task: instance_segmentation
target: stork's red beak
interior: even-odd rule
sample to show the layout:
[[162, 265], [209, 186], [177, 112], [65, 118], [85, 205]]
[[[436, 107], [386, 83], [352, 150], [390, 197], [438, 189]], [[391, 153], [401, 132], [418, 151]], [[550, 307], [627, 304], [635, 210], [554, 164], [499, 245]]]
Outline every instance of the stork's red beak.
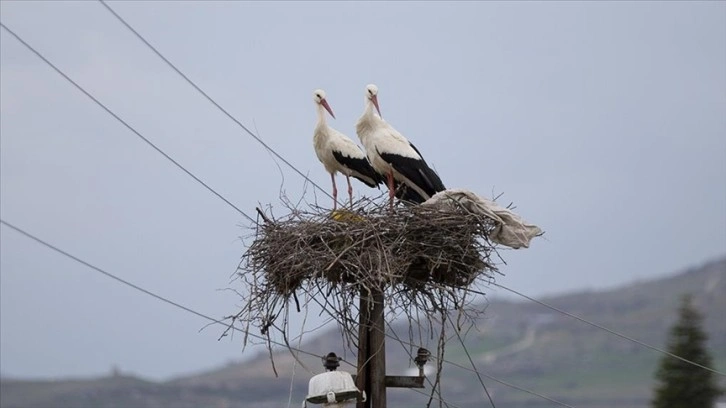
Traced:
[[377, 95], [372, 95], [371, 98], [371, 100], [375, 107], [379, 115], [379, 116], [383, 117], [382, 116], [380, 112], [379, 106], [377, 98]]
[[322, 99], [320, 103], [330, 114], [334, 119], [335, 117], [335, 116], [326, 99]]

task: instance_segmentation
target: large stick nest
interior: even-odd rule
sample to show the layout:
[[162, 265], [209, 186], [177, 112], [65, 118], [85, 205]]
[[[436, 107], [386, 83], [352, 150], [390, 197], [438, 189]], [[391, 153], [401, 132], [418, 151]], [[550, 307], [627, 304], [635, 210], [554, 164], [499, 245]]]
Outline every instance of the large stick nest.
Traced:
[[453, 308], [460, 310], [466, 303], [467, 289], [478, 281], [490, 281], [497, 270], [490, 258], [496, 249], [487, 237], [494, 227], [493, 221], [453, 206], [400, 206], [391, 211], [386, 200], [381, 203], [365, 200], [355, 204], [353, 209], [334, 212], [313, 206], [303, 211], [290, 207], [291, 214], [277, 219], [267, 215], [256, 228], [254, 240], [244, 255], [238, 273], [248, 286], [249, 293], [244, 296], [245, 304], [236, 318], [257, 327], [265, 334], [272, 326], [287, 334], [275, 323], [282, 314], [287, 319], [291, 297], [300, 311], [299, 298], [303, 298], [305, 307], [310, 302], [318, 303], [330, 316], [341, 324], [344, 332], [353, 333], [357, 331], [357, 296], [367, 296], [373, 289], [386, 292], [386, 303], [391, 311], [405, 314], [414, 319]]

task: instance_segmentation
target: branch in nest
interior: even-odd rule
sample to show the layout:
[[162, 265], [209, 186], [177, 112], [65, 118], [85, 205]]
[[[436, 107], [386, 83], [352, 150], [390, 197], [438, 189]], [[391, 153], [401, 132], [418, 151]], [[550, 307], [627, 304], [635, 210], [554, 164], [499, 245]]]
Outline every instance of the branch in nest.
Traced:
[[265, 222], [266, 223], [270, 223], [272, 222], [266, 215], [259, 207], [256, 207], [256, 210], [258, 214]]

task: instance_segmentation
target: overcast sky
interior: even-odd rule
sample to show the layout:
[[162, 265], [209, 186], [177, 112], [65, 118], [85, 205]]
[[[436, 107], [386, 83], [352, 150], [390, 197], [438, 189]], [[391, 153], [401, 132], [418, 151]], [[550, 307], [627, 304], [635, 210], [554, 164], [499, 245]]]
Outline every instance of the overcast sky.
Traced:
[[[537, 296], [583, 289], [599, 289], [666, 275], [726, 253], [726, 2], [658, 2], [272, 3], [164, 1], [110, 3], [114, 9], [242, 123], [258, 130], [263, 139], [325, 189], [330, 180], [312, 150], [312, 133], [316, 117], [311, 91], [323, 87], [338, 118], [330, 124], [355, 139], [354, 122], [362, 112], [364, 85], [376, 82], [383, 116], [420, 149], [448, 186], [466, 188], [486, 196], [503, 192], [502, 203], [515, 202], [519, 214], [546, 230], [546, 239], [536, 239], [529, 250], [505, 251], [500, 284]], [[216, 318], [237, 311], [237, 296], [224, 291], [242, 253], [245, 219], [168, 162], [2, 30], [1, 39], [0, 125], [1, 217], [110, 272]], [[205, 322], [113, 281], [1, 227], [0, 372], [15, 376], [93, 375], [107, 372], [114, 363], [124, 370], [155, 379], [202, 369], [261, 350], [255, 347], [242, 353], [239, 338], [217, 342], [218, 327], [198, 332]], [[282, 211], [278, 197], [281, 185], [292, 199], [302, 194], [303, 179], [281, 163], [282, 175], [268, 152], [196, 92], [96, 2], [0, 2], [0, 17], [8, 26], [131, 125], [250, 215], [260, 202]], [[356, 181], [355, 194], [374, 193]], [[330, 200], [317, 193], [322, 205]]]

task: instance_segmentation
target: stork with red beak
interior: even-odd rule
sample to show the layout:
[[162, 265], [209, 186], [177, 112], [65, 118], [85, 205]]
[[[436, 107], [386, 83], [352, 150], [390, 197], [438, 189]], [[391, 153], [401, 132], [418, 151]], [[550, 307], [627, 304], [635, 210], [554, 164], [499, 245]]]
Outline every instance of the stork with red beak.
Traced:
[[326, 94], [322, 89], [314, 90], [314, 101], [317, 107], [318, 119], [314, 132], [313, 141], [316, 154], [318, 158], [330, 175], [333, 189], [332, 193], [334, 202], [333, 210], [337, 209], [337, 189], [335, 181], [335, 174], [339, 172], [345, 175], [348, 183], [348, 192], [351, 205], [353, 200], [352, 195], [353, 191], [351, 186], [350, 177], [356, 178], [370, 187], [375, 187], [384, 182], [382, 178], [372, 167], [362, 150], [348, 137], [328, 125], [326, 121], [325, 110], [334, 118], [336, 118], [326, 99]]
[[403, 135], [381, 118], [378, 97], [378, 86], [371, 84], [366, 87], [365, 98], [365, 110], [356, 125], [357, 134], [366, 151], [368, 159], [375, 170], [386, 177], [391, 208], [393, 207], [393, 199], [396, 195], [396, 184], [403, 184], [404, 188], [409, 190], [402, 195], [409, 201], [420, 203], [428, 199], [436, 193], [445, 190], [445, 186], [434, 170], [430, 168], [416, 147], [406, 139]]

